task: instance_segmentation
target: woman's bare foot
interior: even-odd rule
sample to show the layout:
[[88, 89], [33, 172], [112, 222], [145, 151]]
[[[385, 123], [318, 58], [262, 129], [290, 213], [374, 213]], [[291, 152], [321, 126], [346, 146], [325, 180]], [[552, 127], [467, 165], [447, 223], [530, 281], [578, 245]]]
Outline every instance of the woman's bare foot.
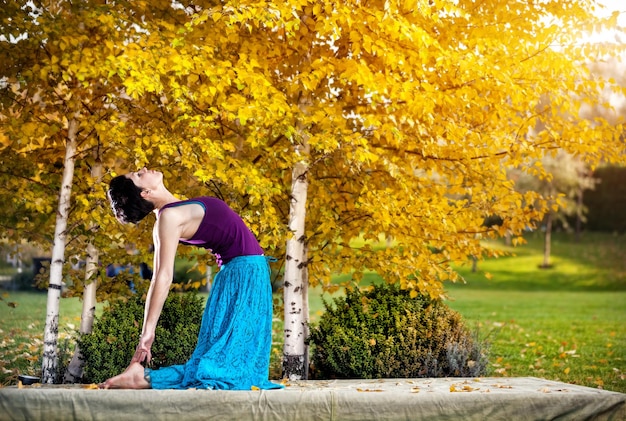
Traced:
[[99, 385], [100, 388], [105, 389], [146, 389], [151, 388], [150, 384], [144, 377], [144, 367], [139, 363], [135, 362], [130, 364], [126, 370], [121, 374], [111, 378]]

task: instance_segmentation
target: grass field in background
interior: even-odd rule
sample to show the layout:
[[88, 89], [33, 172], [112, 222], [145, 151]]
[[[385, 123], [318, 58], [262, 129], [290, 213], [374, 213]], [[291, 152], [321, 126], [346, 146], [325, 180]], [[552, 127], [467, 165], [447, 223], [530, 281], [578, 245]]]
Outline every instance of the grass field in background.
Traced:
[[[469, 264], [458, 268], [467, 283], [446, 284], [450, 306], [462, 314], [468, 326], [491, 344], [490, 361], [490, 376], [532, 376], [626, 393], [626, 237], [606, 234], [584, 234], [580, 242], [575, 242], [572, 235], [555, 234], [552, 250], [553, 269], [539, 269], [542, 259], [542, 241], [540, 236], [529, 234], [527, 245], [507, 249], [502, 242], [489, 243], [490, 247], [502, 248], [516, 255], [479, 262], [475, 273]], [[15, 384], [17, 373], [36, 374], [45, 322], [46, 295], [41, 293], [10, 293], [0, 304], [0, 384]], [[80, 324], [81, 302], [75, 299], [61, 299], [60, 338], [67, 339]], [[282, 323], [276, 318], [271, 369], [273, 377], [279, 376], [282, 338]], [[317, 288], [311, 288], [309, 301], [311, 320], [314, 324], [323, 310], [322, 299], [332, 300], [333, 296], [323, 293]], [[367, 274], [366, 282], [381, 281], [377, 274]], [[7, 302], [14, 302], [15, 308], [7, 306]]]
[[573, 234], [557, 233], [552, 238], [551, 269], [539, 269], [543, 256], [543, 240], [540, 234], [528, 234], [526, 245], [514, 248], [506, 247], [500, 242], [494, 242], [489, 245], [515, 254], [478, 263], [476, 272], [472, 272], [470, 264], [457, 269], [467, 283], [448, 285], [449, 305], [463, 315], [468, 325], [475, 329], [491, 343], [490, 365], [493, 375], [512, 376], [533, 376], [626, 393], [626, 236], [594, 233], [584, 233], [577, 242]]
[[[43, 348], [43, 336], [46, 318], [47, 294], [40, 292], [11, 292], [2, 292], [2, 300], [0, 306], [0, 386], [16, 384], [18, 374], [40, 375], [41, 359]], [[82, 303], [78, 298], [61, 298], [60, 303], [59, 334], [59, 343], [65, 355], [71, 355], [74, 345], [73, 336], [80, 326]], [[97, 310], [101, 311], [103, 305], [98, 303]]]

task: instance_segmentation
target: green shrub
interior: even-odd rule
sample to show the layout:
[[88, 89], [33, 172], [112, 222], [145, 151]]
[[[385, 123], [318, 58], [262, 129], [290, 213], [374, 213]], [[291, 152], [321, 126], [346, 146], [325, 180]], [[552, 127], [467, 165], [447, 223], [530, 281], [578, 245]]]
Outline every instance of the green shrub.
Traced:
[[32, 271], [25, 271], [19, 272], [14, 274], [11, 281], [11, 288], [21, 291], [33, 290], [36, 289], [34, 275]]
[[[126, 301], [118, 301], [103, 311], [102, 316], [96, 320], [91, 334], [82, 335], [78, 341], [84, 360], [84, 368], [83, 383], [99, 383], [122, 372], [128, 365], [135, 351], [139, 338], [143, 321], [144, 303], [140, 296], [134, 296]], [[151, 368], [157, 368], [186, 362], [194, 350], [197, 340], [204, 306], [202, 298], [194, 293], [176, 294], [171, 293], [167, 298], [156, 329], [156, 337], [151, 350], [152, 354]]]
[[312, 326], [309, 341], [312, 346], [312, 360], [311, 375], [316, 378], [405, 378], [428, 377], [473, 377], [485, 374], [487, 362], [485, 345], [476, 340], [463, 324], [460, 314], [452, 310], [439, 300], [434, 300], [421, 295], [411, 299], [408, 291], [404, 291], [393, 285], [375, 285], [370, 291], [348, 290], [345, 297], [334, 298], [335, 307], [324, 301], [325, 310], [317, 326]]

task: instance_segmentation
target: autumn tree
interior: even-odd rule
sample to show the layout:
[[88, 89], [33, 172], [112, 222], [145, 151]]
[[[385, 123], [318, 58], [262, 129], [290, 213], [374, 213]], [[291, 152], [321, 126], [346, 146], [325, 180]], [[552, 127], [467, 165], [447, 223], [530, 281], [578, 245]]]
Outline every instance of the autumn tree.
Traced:
[[[2, 237], [16, 243], [25, 239], [51, 250], [52, 260], [48, 282], [49, 292], [43, 365], [43, 382], [50, 382], [57, 378], [56, 333], [58, 329], [58, 304], [62, 282], [71, 295], [83, 295], [83, 312], [80, 331], [84, 333], [91, 327], [98, 279], [98, 300], [113, 298], [128, 292], [126, 286], [112, 283], [97, 266], [117, 262], [137, 264], [151, 260], [148, 255], [150, 236], [146, 227], [120, 227], [107, 210], [102, 167], [109, 173], [150, 162], [158, 166], [168, 175], [177, 174], [181, 185], [188, 186], [190, 177], [175, 169], [181, 155], [171, 160], [171, 153], [160, 156], [159, 151], [164, 145], [177, 151], [176, 138], [165, 138], [176, 133], [176, 111], [163, 112], [163, 97], [146, 95], [132, 101], [109, 65], [124, 48], [145, 44], [156, 46], [158, 42], [171, 42], [176, 24], [184, 21], [187, 11], [173, 10], [171, 2], [135, 3], [132, 8], [126, 4], [98, 1], [58, 2], [47, 4], [21, 1], [9, 3], [3, 10], [4, 16], [0, 32], [0, 55], [3, 65], [0, 95], [0, 157], [4, 166], [0, 176], [3, 180]], [[65, 376], [66, 381], [78, 381], [82, 370], [78, 349]], [[86, 262], [82, 275], [70, 269], [79, 262]], [[144, 19], [151, 23], [151, 33], [145, 29]], [[157, 132], [161, 142], [152, 141]]]
[[[482, 249], [480, 239], [521, 231], [541, 219], [549, 204], [537, 192], [517, 192], [505, 173], [508, 167], [529, 166], [547, 150], [560, 149], [581, 156], [590, 167], [601, 161], [624, 162], [623, 145], [616, 122], [582, 120], [576, 115], [582, 103], [597, 103], [601, 80], [589, 78], [584, 63], [594, 48], [579, 43], [580, 32], [596, 22], [589, 16], [596, 3], [590, 0], [512, 1], [348, 1], [335, 4], [319, 1], [156, 2], [147, 7], [138, 1], [132, 15], [141, 29], [122, 40], [103, 40], [101, 45], [116, 52], [98, 60], [110, 80], [121, 88], [113, 95], [117, 115], [109, 119], [107, 135], [99, 132], [104, 151], [112, 151], [102, 162], [115, 173], [127, 165], [149, 165], [163, 170], [171, 188], [188, 196], [210, 192], [225, 199], [248, 222], [268, 253], [280, 258], [284, 274], [285, 346], [283, 356], [286, 377], [305, 377], [306, 287], [309, 283], [331, 288], [330, 274], [349, 273], [357, 283], [365, 271], [373, 271], [407, 289], [442, 297], [444, 282], [459, 279], [450, 263], [491, 252]], [[541, 119], [536, 107], [547, 94], [552, 115], [569, 116], [549, 120], [539, 137], [525, 135]], [[114, 248], [125, 241], [146, 238], [141, 226], [132, 231], [110, 230]], [[503, 224], [485, 228], [483, 221], [489, 215], [500, 215]], [[372, 247], [381, 239], [393, 239], [394, 248]], [[105, 23], [110, 10], [104, 7], [95, 11]], [[357, 251], [353, 245], [357, 236], [366, 241]]]
[[[104, 242], [96, 234], [101, 221], [103, 196], [98, 177], [92, 171], [100, 167], [117, 143], [111, 135], [109, 120], [117, 114], [110, 98], [122, 92], [107, 75], [106, 60], [130, 33], [121, 31], [123, 19], [114, 20], [109, 11], [101, 9], [103, 2], [60, 2], [45, 4], [24, 1], [10, 3], [3, 11], [6, 17], [2, 22], [0, 49], [3, 65], [0, 115], [2, 138], [3, 173], [5, 202], [17, 211], [13, 217], [7, 214], [3, 238], [26, 239], [51, 248], [51, 255], [42, 375], [42, 382], [49, 383], [57, 378], [57, 342], [59, 306], [62, 283], [69, 282], [69, 287], [76, 291], [78, 284], [90, 284], [81, 328], [91, 326], [95, 301], [95, 289], [97, 246]], [[70, 282], [69, 271], [73, 264], [87, 259], [87, 276], [83, 283]]]
[[[131, 98], [159, 94], [180, 111], [179, 122], [192, 129], [183, 132], [177, 151], [171, 146], [151, 145], [180, 160], [203, 183], [228, 186], [244, 215], [270, 252], [282, 251], [285, 238], [285, 369], [294, 378], [303, 375], [302, 341], [306, 322], [301, 295], [305, 268], [310, 275], [309, 282], [329, 285], [330, 273], [351, 273], [355, 281], [368, 269], [403, 287], [440, 296], [443, 282], [459, 278], [449, 264], [483, 252], [480, 239], [510, 232], [517, 235], [550, 208], [538, 192], [517, 192], [506, 176], [506, 167], [528, 164], [549, 149], [560, 148], [582, 157], [591, 166], [602, 160], [623, 161], [623, 147], [615, 127], [602, 120], [588, 122], [577, 117], [582, 102], [597, 102], [599, 80], [589, 78], [584, 63], [592, 49], [578, 42], [595, 4], [589, 1], [509, 2], [508, 1], [406, 2], [349, 1], [339, 4], [309, 1], [197, 4], [175, 38], [155, 49], [146, 45], [121, 59], [118, 71]], [[535, 111], [543, 96], [550, 95], [550, 110], [564, 118], [552, 119], [538, 138], [525, 135], [540, 117]], [[393, 238], [397, 247], [380, 249], [370, 246], [381, 238]], [[482, 223], [488, 215], [501, 215], [503, 224], [487, 228]], [[355, 251], [350, 241], [362, 235], [366, 245]]]

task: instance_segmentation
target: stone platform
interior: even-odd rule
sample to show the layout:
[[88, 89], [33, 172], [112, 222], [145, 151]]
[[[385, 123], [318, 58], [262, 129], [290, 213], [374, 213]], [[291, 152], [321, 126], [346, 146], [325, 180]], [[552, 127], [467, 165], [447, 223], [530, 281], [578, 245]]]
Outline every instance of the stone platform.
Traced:
[[438, 378], [434, 379], [405, 379], [306, 381], [286, 383], [283, 390], [220, 391], [202, 390], [143, 390], [139, 391], [90, 389], [86, 386], [48, 386], [36, 385], [20, 388], [14, 386], [0, 389], [0, 420], [30, 420], [34, 421], [75, 420], [139, 421], [144, 420], [234, 420], [238, 421], [259, 420], [338, 420], [342, 421], [361, 420], [504, 420], [626, 420], [626, 394], [606, 391], [536, 378]]

